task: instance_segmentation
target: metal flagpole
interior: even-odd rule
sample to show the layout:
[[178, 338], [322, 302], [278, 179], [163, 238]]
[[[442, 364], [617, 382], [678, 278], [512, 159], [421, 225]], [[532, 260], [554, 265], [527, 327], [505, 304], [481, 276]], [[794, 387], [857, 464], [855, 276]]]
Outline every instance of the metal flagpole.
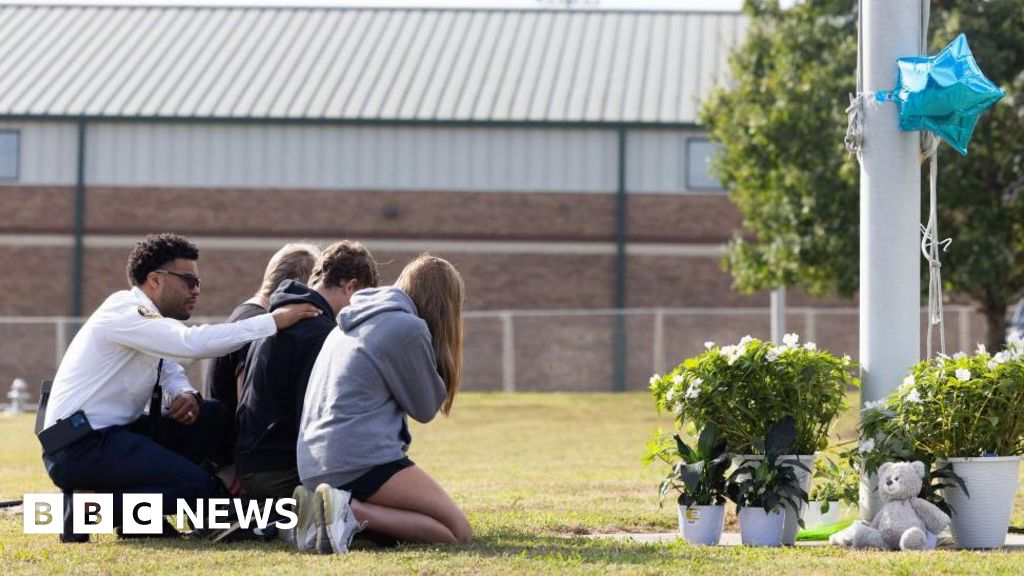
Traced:
[[860, 178], [860, 360], [862, 367], [862, 402], [877, 400], [896, 390], [908, 369], [920, 359], [920, 289], [919, 222], [921, 217], [920, 134], [900, 131], [896, 105], [876, 103], [871, 95], [880, 90], [892, 90], [896, 77], [897, 58], [921, 54], [922, 3], [918, 1], [863, 0], [861, 18], [863, 91], [867, 93], [864, 109], [864, 130]]
[[[771, 318], [770, 323], [771, 341], [777, 344], [781, 343], [786, 332], [786, 291], [785, 287], [779, 287], [772, 290], [770, 294], [770, 314]], [[809, 339], [808, 335], [804, 333], [805, 340]]]

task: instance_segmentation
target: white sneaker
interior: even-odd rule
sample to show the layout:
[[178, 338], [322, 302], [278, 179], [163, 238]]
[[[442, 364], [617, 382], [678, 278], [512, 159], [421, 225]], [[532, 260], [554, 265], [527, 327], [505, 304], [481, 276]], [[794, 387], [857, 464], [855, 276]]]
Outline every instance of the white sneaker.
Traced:
[[317, 534], [315, 523], [316, 512], [313, 493], [300, 484], [294, 489], [292, 497], [296, 502], [296, 514], [298, 519], [294, 529], [281, 531], [291, 533], [282, 537], [283, 540], [293, 545], [300, 551], [311, 551], [315, 548]]
[[356, 519], [351, 508], [351, 492], [336, 489], [327, 484], [320, 484], [317, 488], [314, 495], [314, 501], [316, 532], [316, 551], [323, 554], [348, 552], [353, 538], [363, 527]]

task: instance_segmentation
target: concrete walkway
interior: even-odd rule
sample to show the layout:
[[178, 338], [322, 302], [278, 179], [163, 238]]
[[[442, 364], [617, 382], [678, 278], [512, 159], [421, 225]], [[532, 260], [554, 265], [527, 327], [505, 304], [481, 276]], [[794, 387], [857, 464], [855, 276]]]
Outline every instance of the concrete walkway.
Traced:
[[[598, 539], [605, 539], [643, 543], [656, 543], [667, 542], [681, 539], [681, 535], [675, 532], [669, 533], [620, 533], [591, 535], [587, 537]], [[1024, 552], [1024, 534], [1009, 533], [1003, 551]], [[740, 533], [736, 532], [724, 532], [720, 542], [721, 546], [737, 546], [741, 545]], [[796, 547], [813, 547], [828, 546], [828, 541], [798, 541]], [[940, 549], [955, 549], [953, 542], [949, 539], [940, 537]]]

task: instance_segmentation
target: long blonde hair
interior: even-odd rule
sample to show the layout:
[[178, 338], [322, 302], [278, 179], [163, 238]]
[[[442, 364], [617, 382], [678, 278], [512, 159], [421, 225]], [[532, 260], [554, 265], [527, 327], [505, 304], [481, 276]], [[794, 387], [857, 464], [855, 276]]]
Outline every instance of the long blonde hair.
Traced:
[[463, 326], [462, 309], [465, 289], [462, 277], [452, 264], [446, 260], [423, 253], [404, 267], [395, 285], [413, 300], [419, 315], [426, 323], [430, 332], [437, 365], [438, 372], [445, 384], [447, 395], [441, 411], [448, 416], [461, 379], [463, 340]]

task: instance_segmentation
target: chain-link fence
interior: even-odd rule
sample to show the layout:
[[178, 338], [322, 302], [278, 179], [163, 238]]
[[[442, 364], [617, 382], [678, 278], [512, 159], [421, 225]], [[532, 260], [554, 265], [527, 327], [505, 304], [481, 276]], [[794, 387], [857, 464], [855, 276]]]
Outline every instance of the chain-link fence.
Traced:
[[[625, 334], [625, 370], [627, 391], [644, 389], [651, 374], [669, 371], [686, 357], [702, 352], [704, 342], [734, 343], [747, 334], [766, 339], [770, 332], [769, 308], [662, 308], [654, 309], [600, 310], [587, 309], [559, 310], [474, 311], [466, 313], [463, 391], [609, 391], [614, 389], [615, 319], [621, 315]], [[0, 390], [7, 390], [14, 378], [26, 379], [34, 396], [40, 381], [53, 375], [80, 319], [65, 317], [0, 317]], [[851, 308], [791, 308], [787, 310], [787, 330], [801, 335], [802, 341], [812, 341], [838, 355], [848, 354], [856, 360], [858, 349], [858, 310]], [[985, 338], [985, 319], [966, 306], [946, 306], [946, 339], [949, 353], [971, 350]], [[192, 363], [187, 370], [197, 388], [203, 388], [206, 361]], [[196, 318], [196, 322], [217, 322], [223, 318]], [[927, 316], [922, 313], [922, 330]]]

